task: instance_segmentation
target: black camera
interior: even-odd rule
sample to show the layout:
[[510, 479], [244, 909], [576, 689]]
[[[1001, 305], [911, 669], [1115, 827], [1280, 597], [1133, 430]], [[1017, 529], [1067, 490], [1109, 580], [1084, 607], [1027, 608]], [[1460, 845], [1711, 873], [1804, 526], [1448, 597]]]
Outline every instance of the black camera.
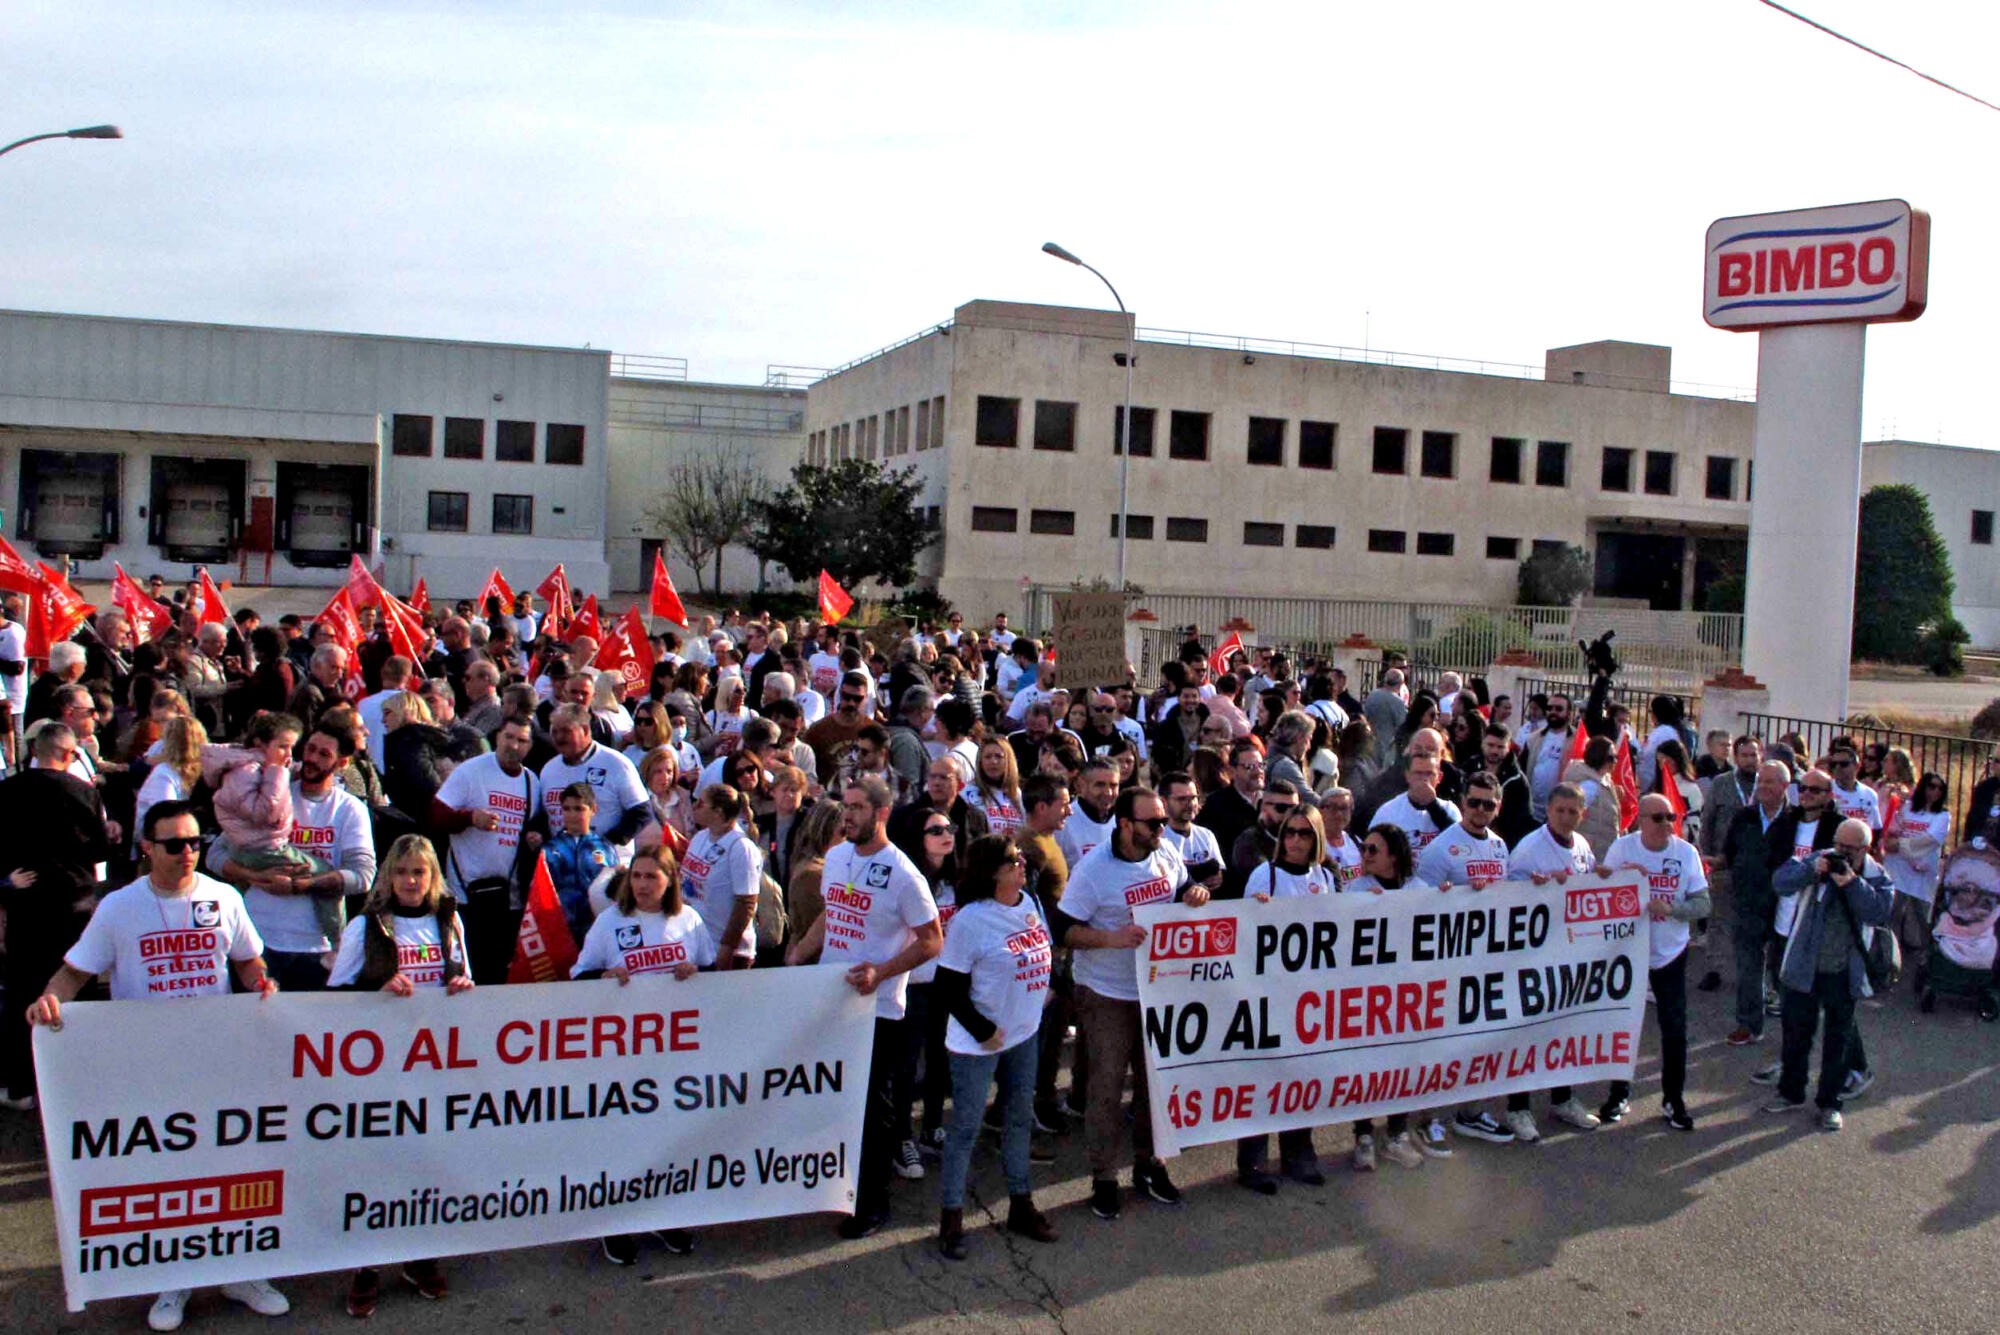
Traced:
[[1593, 676], [1608, 678], [1615, 675], [1620, 669], [1620, 664], [1611, 651], [1610, 642], [1615, 636], [1615, 630], [1606, 629], [1594, 642], [1577, 642], [1584, 656], [1586, 666]]

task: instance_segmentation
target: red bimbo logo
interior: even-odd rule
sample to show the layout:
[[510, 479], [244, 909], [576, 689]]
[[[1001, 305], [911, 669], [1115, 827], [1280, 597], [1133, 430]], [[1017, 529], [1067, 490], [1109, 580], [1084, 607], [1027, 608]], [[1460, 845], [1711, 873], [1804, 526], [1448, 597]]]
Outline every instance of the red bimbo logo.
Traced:
[[1155, 923], [1152, 929], [1151, 959], [1155, 961], [1229, 956], [1235, 952], [1237, 932], [1236, 921], [1233, 917], [1212, 919]]
[[1639, 917], [1641, 912], [1638, 890], [1630, 886], [1571, 889], [1565, 895], [1565, 923], [1591, 923]]
[[89, 1237], [159, 1228], [194, 1227], [281, 1214], [283, 1210], [283, 1170], [268, 1170], [255, 1173], [86, 1189], [79, 1198], [79, 1235]]

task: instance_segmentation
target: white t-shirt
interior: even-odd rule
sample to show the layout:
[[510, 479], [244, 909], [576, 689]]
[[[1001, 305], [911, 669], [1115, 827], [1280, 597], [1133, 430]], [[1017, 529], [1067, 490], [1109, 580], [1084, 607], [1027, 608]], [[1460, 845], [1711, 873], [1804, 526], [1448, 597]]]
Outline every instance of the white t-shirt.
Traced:
[[1831, 802], [1843, 818], [1860, 818], [1868, 824], [1871, 831], [1879, 832], [1882, 828], [1879, 799], [1877, 793], [1866, 785], [1858, 784], [1852, 789], [1843, 790], [1837, 782], [1832, 785]]
[[980, 810], [987, 817], [990, 833], [1010, 837], [1019, 830], [1025, 817], [1020, 804], [997, 792], [989, 794], [974, 786], [968, 786], [962, 792], [968, 804]]
[[168, 765], [156, 763], [151, 768], [136, 795], [131, 834], [131, 840], [136, 856], [147, 813], [154, 804], [166, 801], [186, 801], [189, 793], [178, 772]]
[[1475, 836], [1460, 822], [1453, 825], [1430, 843], [1416, 863], [1416, 874], [1435, 884], [1468, 885], [1478, 889], [1505, 879], [1508, 871], [1509, 851], [1505, 841], [1489, 829], [1484, 836]]
[[[1037, 1032], [1048, 997], [1052, 960], [1052, 942], [1033, 898], [1024, 894], [1011, 908], [993, 899], [976, 902], [956, 917], [948, 931], [939, 966], [968, 975], [973, 1006], [999, 1028], [1003, 1051], [1027, 1040]], [[946, 1022], [946, 1050], [972, 1056], [983, 1051], [954, 1016]]]
[[1573, 732], [1567, 728], [1560, 734], [1550, 732], [1545, 725], [1534, 743], [1536, 747], [1530, 784], [1532, 814], [1540, 818], [1544, 817], [1548, 798], [1553, 789], [1559, 782], [1565, 766], [1565, 759], [1573, 740]]
[[1263, 867], [1251, 870], [1244, 888], [1246, 895], [1268, 895], [1274, 899], [1341, 892], [1341, 887], [1336, 870], [1323, 865], [1314, 867], [1303, 873], [1290, 872], [1274, 863], [1266, 863]]
[[825, 697], [812, 687], [808, 686], [792, 698], [799, 705], [802, 716], [801, 730], [816, 723], [828, 714], [828, 705]]
[[1015, 633], [1010, 630], [1002, 628], [992, 628], [988, 633], [986, 639], [1001, 651], [1002, 655], [1006, 655], [1011, 648], [1017, 637]]
[[[1371, 825], [1388, 824], [1403, 830], [1408, 837], [1412, 854], [1418, 856], [1443, 832], [1430, 814], [1415, 807], [1405, 792], [1382, 804], [1371, 819]], [[1459, 820], [1461, 814], [1456, 805], [1439, 797], [1433, 805], [1447, 817], [1447, 826]]]
[[[1184, 862], [1164, 841], [1146, 860], [1134, 862], [1119, 858], [1108, 841], [1071, 866], [1071, 875], [1057, 907], [1063, 915], [1093, 930], [1116, 931], [1132, 925], [1135, 907], [1173, 902], [1189, 881]], [[1138, 1001], [1136, 951], [1130, 948], [1078, 948], [1073, 953], [1072, 972], [1075, 983], [1111, 1000]]]
[[[846, 968], [860, 963], [885, 964], [911, 945], [913, 930], [938, 919], [938, 908], [921, 873], [904, 853], [888, 842], [871, 854], [862, 854], [853, 842], [842, 842], [827, 853], [822, 878], [824, 930], [821, 961]], [[896, 1020], [904, 1016], [907, 972], [882, 982], [876, 989], [877, 1018]]]
[[[762, 851], [735, 826], [730, 826], [719, 840], [706, 829], [696, 830], [682, 859], [682, 891], [684, 904], [696, 912], [707, 929], [712, 953], [718, 951], [738, 899], [756, 900], [761, 890]], [[755, 956], [755, 928], [746, 926], [735, 953], [740, 957]]]
[[103, 897], [76, 943], [65, 953], [65, 963], [86, 974], [109, 973], [112, 1000], [157, 1000], [230, 995], [229, 964], [261, 957], [264, 946], [237, 890], [223, 883], [197, 873], [190, 894], [166, 897], [155, 892], [147, 876]]
[[1679, 731], [1666, 723], [1655, 726], [1647, 735], [1636, 765], [1636, 777], [1640, 791], [1645, 792], [1652, 790], [1658, 771], [1657, 749], [1662, 742], [1680, 740]]
[[[1699, 852], [1684, 839], [1671, 836], [1665, 848], [1657, 852], [1647, 849], [1637, 831], [1620, 836], [1609, 848], [1604, 862], [1615, 872], [1631, 863], [1644, 868], [1645, 884], [1641, 887], [1651, 901], [1663, 902], [1670, 908], [1707, 889], [1708, 883]], [[1690, 936], [1690, 923], [1670, 918], [1650, 923], [1650, 968], [1656, 970], [1667, 966], [1686, 949]]]
[[1422, 890], [1435, 891], [1437, 887], [1414, 875], [1404, 880], [1399, 887], [1382, 887], [1377, 878], [1371, 875], [1363, 874], [1355, 878], [1346, 888], [1346, 893], [1387, 893], [1399, 891]]
[[[947, 948], [949, 946], [951, 927], [956, 911], [955, 891], [950, 883], [941, 883], [933, 891], [933, 898], [937, 907], [941, 931], [943, 931]], [[923, 985], [933, 982], [942, 954], [910, 970], [908, 977], [911, 985]]]
[[[490, 831], [469, 827], [450, 836], [450, 853], [445, 866], [447, 882], [455, 897], [464, 902], [464, 882], [512, 874], [522, 829], [540, 801], [541, 780], [524, 765], [519, 774], [509, 776], [502, 770], [497, 756], [488, 753], [459, 764], [438, 791], [437, 800], [454, 809], [489, 812], [498, 818], [498, 828]], [[560, 829], [560, 810], [556, 811], [554, 828]]]
[[1327, 847], [1327, 856], [1336, 877], [1336, 890], [1344, 892], [1351, 888], [1353, 881], [1360, 875], [1361, 861], [1360, 841], [1348, 834], [1341, 843], [1336, 845], [1329, 840]]
[[677, 965], [687, 961], [699, 967], [709, 967], [715, 962], [715, 944], [699, 913], [685, 904], [677, 914], [638, 911], [628, 914], [614, 906], [594, 920], [570, 974], [574, 978], [588, 971], [602, 971], [621, 966], [632, 976], [660, 973], [671, 974]]
[[1056, 833], [1056, 840], [1070, 866], [1074, 868], [1096, 847], [1109, 843], [1115, 831], [1115, 816], [1110, 814], [1101, 822], [1090, 819], [1082, 804], [1078, 802], [1073, 807], [1065, 823]]
[[1545, 824], [1523, 837], [1514, 849], [1508, 861], [1508, 876], [1513, 879], [1528, 879], [1534, 876], [1581, 875], [1594, 869], [1596, 861], [1590, 844], [1579, 831], [1571, 834], [1568, 848], [1558, 843]]
[[723, 735], [740, 734], [745, 724], [759, 715], [747, 706], [735, 712], [721, 709], [714, 709], [707, 712], [704, 717], [709, 726], [714, 733]]
[[810, 689], [829, 703], [833, 700], [843, 674], [838, 654], [819, 652], [812, 655], [807, 661]]
[[1184, 864], [1190, 868], [1212, 861], [1220, 864], [1225, 860], [1213, 831], [1192, 822], [1187, 833], [1182, 835], [1169, 824], [1161, 830], [1162, 841], [1180, 855]]
[[[1819, 854], [1811, 846], [1818, 826], [1817, 820], [1801, 817], [1796, 828], [1791, 856], [1793, 860], [1813, 861]], [[1774, 914], [1774, 929], [1778, 935], [1788, 938], [1797, 914], [1799, 904], [1806, 894], [1802, 893], [1779, 897]]]
[[1149, 743], [1143, 728], [1139, 723], [1129, 717], [1119, 716], [1114, 723], [1114, 729], [1131, 743], [1142, 763], [1150, 759]]
[[[444, 987], [445, 951], [441, 946], [436, 915], [428, 911], [412, 915], [392, 914], [399, 972], [415, 986]], [[342, 933], [335, 961], [328, 979], [328, 987], [348, 986], [358, 979], [365, 962], [364, 933], [379, 929], [373, 920], [364, 915], [350, 920]], [[464, 969], [466, 963], [463, 948], [465, 921], [461, 915], [450, 946], [449, 959]]]
[[1906, 805], [1897, 812], [1894, 831], [1901, 841], [1927, 836], [1935, 845], [1914, 858], [1906, 850], [1884, 855], [1882, 862], [1899, 892], [1927, 904], [1932, 902], [1938, 882], [1943, 847], [1948, 842], [1952, 819], [1949, 812], [1924, 813], [1912, 811]]
[[[623, 755], [594, 742], [574, 765], [558, 754], [547, 761], [540, 774], [541, 797], [552, 829], [561, 830], [561, 789], [574, 782], [587, 782], [596, 794], [597, 804], [591, 831], [603, 837], [616, 826], [626, 809], [648, 804], [648, 796], [636, 768]], [[629, 858], [632, 846], [628, 843], [618, 847], [621, 861]]]
[[[346, 872], [343, 894], [365, 893], [374, 880], [376, 858], [370, 817], [363, 803], [335, 782], [322, 798], [307, 798], [296, 780], [290, 785], [294, 819], [290, 845], [323, 860], [331, 868]], [[268, 951], [322, 954], [334, 948], [323, 932], [311, 895], [275, 895], [254, 886], [244, 892], [245, 906]]]
[[21, 672], [12, 676], [0, 676], [0, 686], [4, 686], [6, 697], [12, 709], [17, 727], [21, 725], [26, 705], [26, 698], [30, 680], [25, 653], [25, 628], [20, 622], [10, 621], [0, 630], [0, 660], [21, 665]]

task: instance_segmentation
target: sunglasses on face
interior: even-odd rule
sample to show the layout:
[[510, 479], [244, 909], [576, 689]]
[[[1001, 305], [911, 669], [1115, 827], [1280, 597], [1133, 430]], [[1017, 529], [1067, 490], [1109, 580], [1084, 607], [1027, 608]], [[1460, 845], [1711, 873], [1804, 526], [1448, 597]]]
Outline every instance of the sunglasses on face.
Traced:
[[152, 841], [153, 847], [169, 854], [177, 856], [199, 847], [201, 842], [199, 836], [185, 837], [158, 838]]
[[1497, 810], [1499, 803], [1491, 799], [1475, 798], [1467, 797], [1464, 803], [1465, 807], [1472, 810], [1483, 810], [1488, 811]]
[[855, 694], [842, 692], [840, 697], [841, 702], [846, 703], [859, 704], [864, 701], [865, 696], [861, 694]]
[[953, 827], [947, 825], [925, 827], [924, 834], [928, 837], [951, 837], [954, 833]]
[[1132, 818], [1133, 823], [1144, 826], [1156, 833], [1163, 829], [1168, 823], [1167, 818], [1163, 817], [1151, 818], [1139, 818]]
[[1671, 813], [1658, 813], [1649, 815], [1644, 818], [1647, 822], [1657, 824], [1670, 824], [1673, 818]]
[[1386, 846], [1380, 843], [1371, 842], [1363, 845], [1364, 853], [1371, 856], [1380, 856], [1385, 855], [1387, 851]]
[[1283, 831], [1284, 836], [1288, 838], [1292, 837], [1311, 838], [1314, 833], [1310, 827], [1288, 826]]
[[1801, 785], [1799, 790], [1803, 793], [1828, 794], [1832, 791], [1830, 786], [1818, 785]]

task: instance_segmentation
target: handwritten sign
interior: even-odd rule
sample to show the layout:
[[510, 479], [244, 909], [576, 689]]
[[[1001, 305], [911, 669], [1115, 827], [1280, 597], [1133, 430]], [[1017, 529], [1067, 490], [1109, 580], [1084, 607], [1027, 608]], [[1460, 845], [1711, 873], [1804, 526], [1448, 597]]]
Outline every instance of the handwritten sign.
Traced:
[[1055, 595], [1052, 642], [1057, 652], [1058, 678], [1073, 690], [1107, 685], [1125, 680], [1127, 660], [1124, 627], [1124, 595], [1118, 592], [1081, 592]]

